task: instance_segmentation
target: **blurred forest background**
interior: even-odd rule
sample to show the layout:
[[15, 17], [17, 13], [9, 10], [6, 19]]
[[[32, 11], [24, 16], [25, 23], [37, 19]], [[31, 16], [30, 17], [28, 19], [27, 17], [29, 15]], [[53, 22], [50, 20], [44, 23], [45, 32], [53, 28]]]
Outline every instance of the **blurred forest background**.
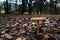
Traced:
[[0, 0], [0, 14], [22, 14], [26, 12], [29, 12], [31, 14], [59, 14], [60, 12], [60, 0]]

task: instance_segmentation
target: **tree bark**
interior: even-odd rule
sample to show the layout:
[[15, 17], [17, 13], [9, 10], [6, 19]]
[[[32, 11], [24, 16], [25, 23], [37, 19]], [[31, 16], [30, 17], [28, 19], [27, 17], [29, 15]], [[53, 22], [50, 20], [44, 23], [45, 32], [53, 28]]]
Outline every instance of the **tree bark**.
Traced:
[[55, 0], [55, 14], [57, 14], [57, 10], [56, 3], [57, 5], [57, 0]]
[[10, 14], [8, 12], [8, 0], [6, 0], [6, 14]]
[[26, 10], [25, 5], [26, 7], [25, 3], [25, 0], [22, 0], [22, 12], [23, 14]]
[[29, 7], [29, 10], [28, 10], [31, 15], [32, 9], [32, 0], [29, 0], [29, 5], [28, 3]]

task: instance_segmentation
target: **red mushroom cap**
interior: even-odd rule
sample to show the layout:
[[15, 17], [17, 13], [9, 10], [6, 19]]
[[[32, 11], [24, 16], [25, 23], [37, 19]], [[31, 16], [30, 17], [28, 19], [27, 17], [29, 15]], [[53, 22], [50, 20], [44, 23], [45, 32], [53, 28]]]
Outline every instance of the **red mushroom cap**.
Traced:
[[39, 21], [46, 20], [46, 18], [44, 17], [34, 17], [29, 20]]

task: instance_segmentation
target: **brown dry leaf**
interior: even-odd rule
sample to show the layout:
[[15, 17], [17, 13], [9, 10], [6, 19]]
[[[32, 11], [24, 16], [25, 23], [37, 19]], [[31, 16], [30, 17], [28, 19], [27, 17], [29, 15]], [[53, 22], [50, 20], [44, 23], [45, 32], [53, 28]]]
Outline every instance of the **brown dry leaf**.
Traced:
[[44, 36], [44, 40], [45, 39], [49, 38], [48, 34], [45, 34]]
[[15, 40], [23, 40], [21, 39], [23, 38], [19, 37]]
[[4, 36], [9, 39], [10, 39], [14, 38], [10, 35], [6, 33]]

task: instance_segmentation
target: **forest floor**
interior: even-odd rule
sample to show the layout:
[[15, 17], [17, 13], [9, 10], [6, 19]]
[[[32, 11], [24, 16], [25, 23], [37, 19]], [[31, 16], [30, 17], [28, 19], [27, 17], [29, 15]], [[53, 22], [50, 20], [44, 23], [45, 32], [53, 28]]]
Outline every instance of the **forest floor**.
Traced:
[[[26, 13], [25, 15], [16, 15], [14, 14], [13, 16], [12, 14], [4, 14], [4, 15], [0, 15], [0, 26], [1, 28], [0, 28], [0, 33], [1, 35], [0, 36], [1, 37], [0, 40], [3, 40], [4, 39], [4, 40], [9, 40], [10, 39], [10, 40], [14, 40], [15, 39], [15, 40], [18, 40], [19, 39], [20, 40], [20, 38], [19, 37], [21, 36], [21, 34], [23, 35], [24, 34], [26, 33], [26, 37], [28, 37], [29, 36], [29, 39], [31, 37], [32, 40], [34, 39], [37, 39], [38, 40], [38, 38], [37, 37], [39, 37], [40, 40], [40, 37], [37, 35], [37, 37], [36, 37], [36, 35], [35, 36], [33, 36], [34, 35], [34, 33], [32, 33], [34, 31], [34, 32], [38, 32], [36, 31], [37, 28], [35, 28], [33, 29], [33, 27], [35, 27], [38, 26], [36, 22], [32, 22], [30, 19], [31, 17], [54, 17], [54, 18], [57, 18], [60, 19], [60, 14], [32, 14], [32, 15], [27, 15]], [[44, 31], [46, 32], [47, 30], [51, 30], [50, 26], [51, 27], [50, 24], [54, 26], [52, 28], [55, 28], [55, 29], [52, 29], [53, 30], [53, 33], [49, 36], [47, 33], [47, 37], [53, 36], [54, 38], [56, 37], [56, 35], [59, 35], [59, 36], [57, 36], [59, 40], [60, 39], [60, 33], [59, 34], [56, 33], [54, 36], [54, 30], [57, 30], [58, 31], [57, 28], [55, 28], [56, 25], [53, 25], [53, 23], [56, 24], [55, 21], [52, 22], [51, 20], [49, 21], [49, 20], [47, 22], [50, 25], [46, 27], [44, 26], [43, 28], [46, 28], [47, 30], [45, 30], [43, 29], [44, 30], [43, 33], [44, 35], [43, 35], [43, 37], [46, 37], [46, 35], [44, 34]], [[60, 23], [60, 20], [57, 21], [57, 24]], [[26, 30], [27, 30], [27, 33], [26, 33]], [[21, 32], [24, 32], [23, 34]], [[41, 36], [41, 39], [42, 39], [42, 36]], [[25, 38], [29, 40], [28, 38]], [[32, 24], [34, 23], [35, 25]], [[30, 34], [32, 33], [33, 35]], [[27, 27], [27, 29], [25, 27]], [[47, 27], [49, 27], [49, 29]], [[32, 31], [30, 32], [30, 30]], [[50, 32], [50, 31], [47, 31]], [[36, 37], [36, 38], [33, 37]], [[55, 40], [55, 39], [52, 39]], [[21, 28], [19, 29], [19, 28]], [[17, 35], [17, 34], [19, 34]], [[49, 19], [49, 18], [48, 18]], [[51, 21], [51, 22], [50, 21]], [[18, 22], [18, 23], [17, 22]], [[49, 23], [48, 22], [49, 22]], [[29, 24], [29, 25], [28, 25]], [[57, 26], [58, 27], [58, 26]], [[60, 27], [60, 26], [59, 27]], [[41, 28], [42, 28], [42, 27]], [[28, 29], [28, 30], [27, 30]], [[31, 29], [32, 29], [32, 30]], [[52, 31], [51, 31], [52, 32]], [[24, 35], [25, 36], [25, 35]], [[16, 38], [16, 39], [15, 38]], [[44, 38], [43, 38], [44, 39]], [[25, 39], [24, 39], [25, 40]]]
[[21, 15], [17, 14], [19, 15], [13, 14], [2, 14], [1, 16], [0, 14], [0, 18], [2, 16], [6, 17], [4, 16], [27, 16], [38, 17], [49, 17], [60, 18], [60, 14], [37, 14], [25, 15]]

